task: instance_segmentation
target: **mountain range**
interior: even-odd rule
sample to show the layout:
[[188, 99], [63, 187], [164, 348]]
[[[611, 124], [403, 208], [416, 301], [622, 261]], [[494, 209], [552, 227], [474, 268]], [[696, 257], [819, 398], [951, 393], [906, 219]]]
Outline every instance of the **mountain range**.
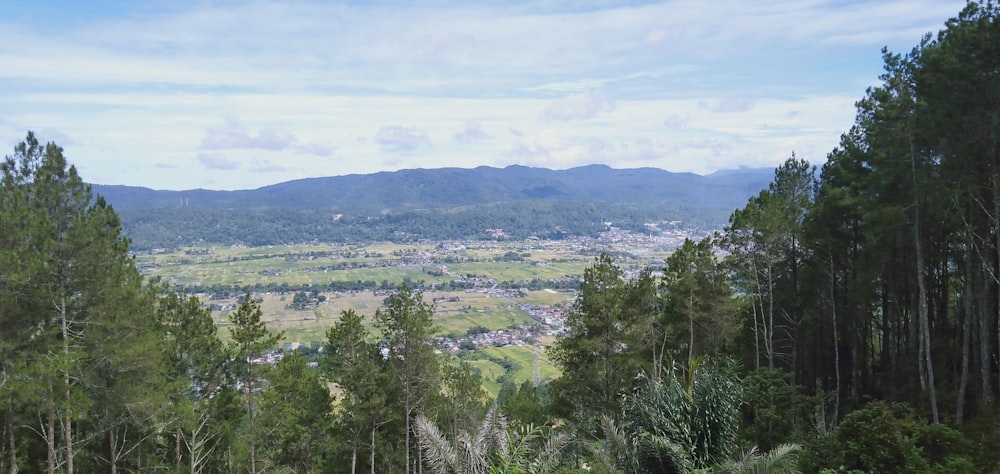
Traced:
[[[391, 240], [416, 238], [467, 238], [481, 235], [479, 225], [507, 226], [518, 236], [589, 233], [600, 230], [601, 224], [595, 220], [613, 221], [625, 227], [641, 226], [643, 220], [654, 219], [686, 222], [696, 226], [721, 226], [732, 210], [744, 206], [748, 198], [767, 186], [773, 175], [773, 169], [758, 168], [727, 170], [704, 176], [689, 173], [675, 173], [655, 168], [613, 169], [605, 165], [591, 165], [564, 170], [517, 166], [464, 168], [419, 169], [294, 180], [250, 190], [226, 191], [194, 190], [172, 191], [118, 185], [93, 185], [94, 193], [103, 196], [121, 214], [124, 231], [133, 241], [133, 247], [196, 245], [201, 243], [231, 244], [231, 243], [278, 244], [301, 240], [359, 240], [389, 238]], [[446, 222], [458, 235], [442, 235], [441, 231], [426, 227], [440, 227], [446, 221], [474, 220], [465, 226], [462, 222]], [[580, 225], [581, 212], [593, 221]], [[537, 215], [534, 224], [522, 214]], [[242, 232], [226, 232], [224, 228], [243, 229]], [[267, 233], [261, 228], [274, 227]]]

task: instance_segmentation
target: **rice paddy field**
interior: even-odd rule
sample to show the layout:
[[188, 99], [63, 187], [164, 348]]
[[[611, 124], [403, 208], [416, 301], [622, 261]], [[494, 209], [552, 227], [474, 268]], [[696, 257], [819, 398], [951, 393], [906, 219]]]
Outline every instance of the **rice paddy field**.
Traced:
[[[449, 282], [473, 282], [480, 291], [423, 291], [424, 302], [434, 302], [434, 320], [440, 335], [464, 335], [470, 328], [479, 327], [494, 331], [532, 322], [531, 318], [521, 307], [528, 304], [537, 307], [569, 306], [575, 296], [575, 291], [544, 289], [519, 293], [495, 291], [500, 282], [542, 280], [573, 280], [594, 262], [594, 257], [580, 254], [581, 247], [571, 242], [436, 242], [423, 244], [378, 243], [367, 245], [321, 244], [256, 247], [220, 247], [184, 248], [135, 256], [137, 265], [145, 275], [159, 278], [180, 288], [207, 288], [213, 285], [248, 287], [257, 285], [275, 290], [253, 294], [261, 300], [262, 317], [270, 329], [284, 331], [284, 343], [323, 343], [328, 328], [335, 324], [342, 311], [353, 310], [364, 316], [369, 327], [374, 333], [374, 316], [386, 295], [377, 291], [329, 292], [331, 282], [377, 282], [393, 288], [405, 282], [421, 283], [424, 288], [437, 288]], [[486, 390], [496, 395], [501, 385], [495, 380], [507, 372], [496, 360], [513, 361], [513, 379], [518, 382], [536, 377], [546, 380], [559, 376], [558, 369], [547, 359], [544, 346], [555, 342], [552, 337], [542, 337], [536, 347], [531, 345], [481, 348], [481, 356], [469, 362], [481, 372]], [[238, 301], [234, 296], [214, 300], [207, 294], [200, 294], [201, 301], [214, 307], [213, 316], [223, 340], [229, 339], [228, 316]], [[326, 301], [306, 309], [292, 309], [291, 304], [295, 291], [280, 291], [289, 288], [316, 289]]]
[[[454, 244], [449, 248], [441, 248], [442, 244], [404, 245], [388, 243], [381, 243], [364, 246], [332, 244], [298, 245], [239, 248], [226, 247], [192, 248], [137, 256], [137, 264], [146, 275], [159, 277], [178, 286], [209, 286], [215, 284], [245, 286], [275, 284], [327, 286], [331, 281], [347, 282], [366, 281], [401, 283], [406, 279], [428, 283], [442, 283], [454, 280], [456, 276], [472, 274], [490, 277], [499, 281], [545, 279], [582, 274], [582, 270], [593, 261], [592, 257], [574, 255], [571, 247], [551, 247], [541, 248], [520, 244], [474, 243]], [[495, 261], [508, 252], [514, 252], [523, 255], [524, 261], [514, 262]], [[430, 273], [438, 271], [447, 266], [448, 273], [435, 276]]]

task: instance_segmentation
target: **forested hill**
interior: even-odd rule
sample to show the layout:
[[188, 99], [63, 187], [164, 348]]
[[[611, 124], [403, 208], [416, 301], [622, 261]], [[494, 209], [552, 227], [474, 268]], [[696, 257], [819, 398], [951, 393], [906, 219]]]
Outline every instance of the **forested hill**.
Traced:
[[316, 240], [343, 241], [375, 239], [402, 240], [417, 238], [464, 238], [484, 236], [486, 229], [500, 228], [513, 238], [585, 235], [603, 230], [603, 222], [610, 221], [620, 227], [640, 229], [645, 222], [668, 220], [695, 227], [719, 227], [729, 214], [766, 186], [774, 173], [769, 169], [728, 170], [704, 176], [687, 173], [673, 173], [655, 168], [615, 169], [599, 164], [564, 170], [554, 170], [524, 166], [424, 169], [296, 180], [250, 190], [228, 191], [195, 190], [167, 191], [136, 187], [94, 185], [94, 193], [102, 196], [121, 214], [125, 231], [137, 249], [204, 243], [275, 244]]

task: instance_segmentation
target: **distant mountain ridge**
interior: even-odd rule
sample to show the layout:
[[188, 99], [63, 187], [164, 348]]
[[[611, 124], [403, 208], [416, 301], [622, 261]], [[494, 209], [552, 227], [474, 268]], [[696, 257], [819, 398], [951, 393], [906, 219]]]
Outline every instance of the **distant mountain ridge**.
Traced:
[[215, 243], [277, 244], [306, 241], [401, 240], [481, 237], [484, 227], [508, 228], [515, 239], [532, 235], [550, 237], [595, 233], [603, 229], [605, 220], [633, 229], [641, 229], [644, 221], [679, 220], [697, 226], [720, 227], [733, 210], [744, 206], [748, 198], [767, 186], [773, 175], [772, 169], [744, 169], [723, 171], [704, 176], [688, 173], [674, 173], [657, 168], [615, 169], [600, 164], [560, 170], [515, 165], [504, 167], [417, 169], [294, 180], [250, 190], [218, 191], [200, 189], [172, 191], [126, 186], [93, 185], [94, 193], [102, 196], [121, 214], [124, 230], [137, 248]]
[[199, 189], [175, 191], [116, 185], [93, 185], [93, 189], [117, 209], [152, 209], [190, 206], [211, 209], [258, 209], [265, 208], [301, 210], [321, 208], [356, 212], [457, 207], [540, 199], [576, 202], [599, 202], [613, 204], [654, 204], [681, 200], [691, 205], [722, 206], [742, 206], [748, 197], [766, 186], [773, 174], [773, 169], [755, 168], [722, 171], [704, 176], [688, 173], [675, 173], [656, 168], [614, 169], [604, 165], [591, 165], [563, 170], [554, 170], [513, 165], [503, 168], [494, 167], [418, 169], [293, 180], [250, 190], [218, 191]]

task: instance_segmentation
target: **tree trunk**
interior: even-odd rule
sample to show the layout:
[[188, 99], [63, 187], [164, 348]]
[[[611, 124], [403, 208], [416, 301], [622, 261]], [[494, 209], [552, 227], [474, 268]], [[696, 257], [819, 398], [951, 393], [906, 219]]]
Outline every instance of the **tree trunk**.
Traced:
[[966, 279], [965, 290], [963, 298], [964, 311], [962, 341], [962, 354], [961, 371], [958, 395], [956, 403], [956, 425], [960, 426], [963, 422], [965, 397], [968, 380], [969, 367], [970, 333], [970, 320], [973, 313], [973, 305], [971, 292], [973, 284], [972, 279], [972, 260], [966, 262]]
[[[54, 404], [54, 400], [49, 400], [50, 405], [47, 417], [46, 434], [47, 460], [47, 470], [48, 474], [54, 474], [56, 471], [56, 447], [55, 436], [56, 414]], [[51, 387], [50, 389], [50, 396], [54, 399], [54, 393], [51, 393]]]
[[773, 345], [774, 321], [774, 293], [773, 270], [773, 265], [769, 261], [767, 270], [769, 307], [768, 310], [768, 320], [765, 326], [765, 343], [768, 356], [768, 365], [770, 369], [774, 369], [774, 349]]
[[109, 430], [108, 440], [109, 438], [109, 450], [110, 472], [112, 474], [117, 474], [117, 460], [118, 456], [117, 447], [117, 437], [116, 430], [113, 428]]
[[[985, 268], [980, 267], [981, 274], [978, 280], [981, 286], [981, 291], [980, 296], [977, 301], [978, 311], [976, 311], [976, 318], [978, 322], [980, 360], [980, 381], [981, 391], [980, 396], [983, 403], [988, 404], [991, 399], [990, 369], [991, 365], [990, 357], [991, 353], [990, 345], [989, 322], [989, 316], [986, 303], [988, 286], [985, 276]], [[981, 258], [981, 265], [986, 266], [987, 264], [984, 254]]]
[[[763, 292], [761, 288], [760, 277], [757, 267], [756, 259], [752, 258], [750, 260], [754, 277], [754, 282], [756, 289], [756, 297], [751, 296], [751, 304], [753, 308], [754, 324], [755, 363], [755, 369], [760, 369], [760, 347], [759, 349], [760, 338], [758, 331], [759, 327], [764, 325], [764, 321]], [[758, 323], [758, 301], [759, 303], [759, 311], [760, 323]]]
[[[63, 371], [65, 398], [66, 406], [64, 411], [63, 430], [66, 455], [66, 474], [73, 474], [74, 467], [73, 462], [74, 454], [72, 424], [72, 396], [70, 386], [71, 380], [68, 366], [64, 366]], [[61, 325], [63, 344], [63, 354], [66, 359], [64, 363], [69, 364], [70, 345], [69, 322], [65, 296], [63, 296], [60, 303]]]
[[758, 324], [758, 316], [756, 298], [757, 297], [751, 296], [751, 303], [753, 314], [753, 321], [754, 319], [753, 328], [754, 339], [755, 359], [755, 369], [760, 369], [760, 350], [759, 345]]
[[689, 347], [688, 368], [692, 367], [694, 356], [694, 321], [693, 290], [689, 290], [688, 308], [689, 324]]
[[410, 388], [408, 383], [404, 389], [405, 435], [405, 454], [404, 458], [405, 462], [405, 468], [404, 472], [408, 474], [411, 468], [410, 461], [410, 405], [411, 401], [409, 392]]
[[841, 390], [841, 378], [840, 363], [839, 342], [837, 312], [837, 303], [835, 290], [836, 286], [836, 276], [834, 269], [832, 249], [829, 254], [829, 266], [831, 279], [830, 290], [831, 309], [832, 315], [835, 370], [835, 382], [836, 386], [835, 395], [835, 401], [833, 417], [833, 422], [836, 423], [839, 416], [839, 409]]
[[69, 417], [69, 411], [67, 408], [67, 414], [65, 415], [63, 424], [65, 448], [66, 452], [66, 474], [72, 474], [74, 466], [73, 465], [74, 451], [72, 437], [72, 421]]
[[375, 437], [377, 426], [374, 420], [372, 422], [371, 436], [370, 440], [371, 444], [370, 459], [370, 474], [375, 474], [375, 454], [376, 450], [375, 441]]
[[353, 434], [352, 444], [351, 467], [351, 474], [356, 474], [357, 459], [358, 451], [358, 440], [359, 434], [356, 430]]
[[[198, 430], [192, 430], [191, 438], [190, 458], [190, 474], [197, 474], [200, 472], [200, 468], [198, 464], [198, 458], [201, 450], [197, 448], [199, 442], [197, 438]], [[179, 467], [180, 458], [178, 455], [178, 469]], [[178, 430], [178, 436], [180, 436], [180, 430]]]
[[182, 431], [180, 427], [175, 428], [175, 447], [174, 451], [175, 459], [175, 467], [179, 473], [182, 460], [181, 448], [182, 440]]
[[[11, 409], [6, 411], [5, 416], [5, 421], [7, 436], [9, 460], [10, 464], [9, 474], [17, 474], [18, 470], [17, 459], [17, 455], [14, 418], [14, 411], [12, 407]], [[11, 406], [13, 407], [13, 401]]]
[[934, 371], [931, 353], [927, 292], [925, 277], [925, 265], [920, 230], [920, 207], [918, 195], [918, 182], [916, 172], [916, 153], [913, 142], [912, 133], [909, 138], [910, 142], [911, 166], [913, 185], [914, 224], [913, 229], [916, 264], [916, 275], [918, 286], [918, 315], [920, 327], [922, 352], [927, 386], [929, 394], [933, 423], [940, 423], [935, 388]]
[[249, 449], [251, 468], [251, 474], [257, 474], [256, 466], [255, 443], [254, 410], [252, 398], [253, 396], [253, 362], [249, 355], [247, 359], [248, 369], [248, 376], [245, 388], [246, 392], [248, 420], [249, 442]]

